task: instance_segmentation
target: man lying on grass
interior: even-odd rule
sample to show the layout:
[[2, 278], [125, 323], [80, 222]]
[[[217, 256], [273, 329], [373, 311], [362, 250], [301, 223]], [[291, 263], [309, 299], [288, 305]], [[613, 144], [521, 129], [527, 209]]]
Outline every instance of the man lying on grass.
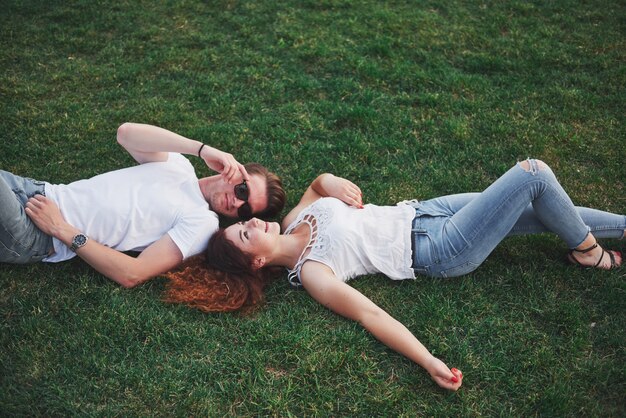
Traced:
[[[219, 227], [218, 214], [231, 218], [248, 219], [253, 216], [270, 217], [278, 214], [284, 206], [285, 196], [280, 179], [259, 164], [242, 165], [230, 154], [155, 126], [126, 122], [117, 129], [117, 140], [139, 164], [135, 166], [105, 173], [88, 179], [57, 185], [22, 177], [0, 170], [0, 262], [10, 263], [59, 262], [79, 256], [99, 272], [125, 287], [132, 287], [176, 266], [186, 258], [204, 250], [210, 237]], [[182, 154], [196, 155], [204, 160], [208, 167], [220, 174], [198, 179], [190, 162]], [[141, 251], [138, 257], [129, 256], [123, 251]]]

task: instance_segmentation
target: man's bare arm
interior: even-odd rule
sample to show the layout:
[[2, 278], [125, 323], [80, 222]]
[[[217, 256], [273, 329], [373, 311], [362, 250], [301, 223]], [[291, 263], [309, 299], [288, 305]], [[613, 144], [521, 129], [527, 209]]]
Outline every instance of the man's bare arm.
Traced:
[[[126, 288], [134, 287], [156, 276], [177, 266], [183, 259], [182, 252], [167, 233], [161, 238], [149, 246], [136, 258], [105, 246], [91, 239], [83, 246], [76, 250], [76, 254], [102, 274]], [[57, 238], [69, 247], [76, 235], [82, 232], [65, 221], [57, 206], [52, 200], [40, 195], [36, 195], [28, 201], [25, 210], [27, 214], [37, 227], [47, 234]]]
[[166, 129], [151, 125], [126, 122], [117, 129], [117, 141], [132, 155], [135, 160], [141, 164], [149, 162], [159, 162], [166, 161], [168, 157], [168, 152], [173, 152], [198, 156], [203, 159], [210, 169], [221, 174], [225, 180], [232, 184], [241, 182], [242, 178], [248, 181], [249, 177], [243, 165], [238, 162], [231, 154], [222, 151], [196, 140], [190, 139]]

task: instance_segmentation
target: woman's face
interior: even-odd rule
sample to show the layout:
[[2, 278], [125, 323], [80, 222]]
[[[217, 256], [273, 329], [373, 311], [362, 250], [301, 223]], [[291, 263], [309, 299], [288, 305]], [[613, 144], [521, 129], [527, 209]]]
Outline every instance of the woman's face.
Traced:
[[225, 229], [225, 237], [236, 245], [241, 250], [252, 255], [264, 257], [270, 255], [277, 246], [277, 241], [280, 234], [280, 225], [275, 222], [268, 222], [255, 218], [253, 218], [248, 221], [236, 223]]

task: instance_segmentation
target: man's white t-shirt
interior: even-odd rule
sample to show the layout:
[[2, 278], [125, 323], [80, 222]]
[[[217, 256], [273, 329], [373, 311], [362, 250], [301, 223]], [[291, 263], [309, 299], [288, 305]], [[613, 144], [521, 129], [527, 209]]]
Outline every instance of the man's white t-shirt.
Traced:
[[[65, 185], [46, 184], [45, 194], [56, 203], [66, 221], [97, 242], [120, 251], [141, 251], [166, 234], [170, 236], [185, 258], [199, 253], [206, 248], [209, 238], [219, 227], [218, 215], [211, 211], [200, 190], [197, 176], [190, 162], [180, 154], [170, 153], [167, 161], [146, 163], [102, 174], [89, 179], [81, 180]], [[57, 262], [72, 258], [76, 254], [54, 237], [53, 242], [55, 253], [42, 261]]]

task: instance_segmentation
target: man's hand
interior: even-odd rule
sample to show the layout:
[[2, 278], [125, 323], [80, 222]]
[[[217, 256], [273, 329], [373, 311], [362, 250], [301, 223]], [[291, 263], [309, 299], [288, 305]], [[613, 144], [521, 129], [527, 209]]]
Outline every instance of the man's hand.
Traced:
[[[180, 250], [168, 234], [166, 234], [158, 240], [150, 245], [135, 258], [101, 244], [90, 238], [86, 245], [77, 251], [77, 255], [89, 264], [99, 272], [126, 288], [134, 287], [161, 273], [172, 269], [184, 259]], [[74, 235], [81, 232], [65, 221], [57, 205], [51, 200], [41, 195], [36, 195], [27, 202], [25, 210], [30, 219], [45, 233], [62, 241], [65, 245], [69, 246]]]
[[53, 201], [43, 195], [37, 194], [29, 199], [26, 204], [25, 211], [28, 216], [39, 229], [50, 236], [58, 237], [59, 231], [67, 224], [58, 207]]
[[167, 161], [169, 152], [174, 152], [191, 155], [199, 155], [205, 162], [209, 168], [221, 174], [225, 181], [231, 184], [238, 184], [245, 180], [249, 180], [249, 176], [245, 169], [231, 154], [223, 152], [199, 141], [190, 139], [178, 134], [157, 126], [126, 122], [119, 127], [117, 133], [117, 140], [133, 157], [138, 163], [158, 162]]
[[224, 152], [212, 147], [206, 145], [202, 148], [200, 156], [205, 162], [209, 168], [221, 174], [224, 180], [230, 184], [239, 184], [244, 180], [248, 181], [250, 178], [244, 166], [235, 159], [232, 154]]

